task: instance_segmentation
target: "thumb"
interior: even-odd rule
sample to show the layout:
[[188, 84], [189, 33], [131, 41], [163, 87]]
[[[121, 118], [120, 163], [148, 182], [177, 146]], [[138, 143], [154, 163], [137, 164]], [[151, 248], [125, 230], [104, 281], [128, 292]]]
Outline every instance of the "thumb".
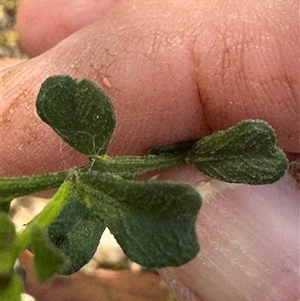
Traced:
[[188, 172], [161, 174], [160, 180], [190, 181], [205, 200], [197, 220], [196, 227], [201, 249], [197, 257], [187, 264], [178, 268], [168, 268], [160, 270], [159, 273], [175, 293], [179, 301], [217, 301], [221, 300], [236, 301], [252, 300], [259, 301], [270, 301], [279, 300], [284, 301], [299, 300], [299, 192], [299, 184], [289, 174], [279, 181], [271, 185], [258, 186], [230, 184], [213, 180], [202, 183], [198, 172], [191, 171]]
[[19, 4], [18, 9], [16, 27], [21, 44], [26, 53], [31, 56], [36, 56], [55, 46], [59, 42], [78, 30], [99, 20], [113, 5], [122, 0], [102, 0], [98, 1], [90, 0], [79, 1], [67, 0], [63, 1], [57, 0], [47, 1], [49, 0], [22, 0]]

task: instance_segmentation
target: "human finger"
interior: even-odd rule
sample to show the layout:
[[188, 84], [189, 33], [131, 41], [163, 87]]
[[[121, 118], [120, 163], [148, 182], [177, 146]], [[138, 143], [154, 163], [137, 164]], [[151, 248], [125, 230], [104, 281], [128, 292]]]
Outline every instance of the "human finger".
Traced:
[[[244, 118], [259, 118], [267, 120], [277, 130], [279, 143], [286, 151], [299, 152], [299, 123], [297, 111], [299, 82], [293, 58], [297, 55], [297, 36], [293, 28], [296, 19], [292, 10], [292, 5], [281, 8], [290, 12], [291, 18], [286, 19], [287, 12], [283, 14], [283, 20], [287, 23], [284, 37], [280, 26], [269, 37], [272, 41], [286, 38], [287, 41], [269, 48], [263, 45], [243, 62], [244, 66], [235, 61], [227, 68], [222, 67], [222, 54], [227, 48], [219, 45], [209, 51], [208, 47], [212, 42], [220, 44], [224, 37], [214, 30], [209, 30], [208, 24], [214, 21], [216, 27], [221, 25], [208, 13], [213, 8], [204, 3], [199, 7], [198, 2], [191, 1], [190, 13], [186, 13], [186, 4], [180, 1], [158, 2], [155, 6], [133, 1], [126, 1], [114, 6], [100, 21], [76, 33], [45, 54], [23, 64], [3, 75], [3, 112], [2, 116], [3, 140], [6, 146], [1, 151], [4, 162], [2, 172], [16, 174], [20, 173], [56, 170], [83, 161], [79, 157], [60, 141], [50, 129], [39, 120], [35, 113], [34, 102], [41, 82], [49, 76], [58, 73], [69, 74], [80, 78], [87, 77], [98, 82], [111, 97], [116, 108], [118, 124], [110, 150], [111, 154], [142, 153], [151, 145], [166, 144], [182, 140], [199, 138], [217, 129], [224, 128]], [[247, 77], [245, 69], [238, 85], [234, 75], [238, 76], [236, 65], [251, 70], [251, 78]], [[281, 78], [282, 85], [277, 85], [278, 80], [265, 87], [263, 83], [269, 80], [270, 72]], [[287, 58], [271, 62], [269, 58], [285, 51]], [[256, 49], [257, 41], [253, 40], [243, 51]], [[244, 33], [236, 21], [232, 30], [239, 31], [242, 37]], [[249, 31], [262, 30], [263, 24], [258, 23]], [[267, 65], [257, 66], [257, 61], [263, 56]], [[250, 85], [255, 75], [260, 78], [255, 85]], [[228, 58], [235, 60], [236, 54], [232, 52]]]
[[78, 1], [68, 0], [64, 1], [54, 0], [50, 1], [46, 0], [23, 0], [19, 2], [16, 27], [22, 46], [28, 55], [32, 56], [36, 56], [55, 46], [59, 42], [80, 29], [100, 19], [113, 5], [122, 0], [92, 0]]

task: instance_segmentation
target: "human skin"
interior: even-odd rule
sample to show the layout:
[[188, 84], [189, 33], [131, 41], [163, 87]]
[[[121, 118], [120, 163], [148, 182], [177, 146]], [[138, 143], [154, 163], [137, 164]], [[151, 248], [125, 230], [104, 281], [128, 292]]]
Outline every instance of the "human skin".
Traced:
[[[65, 73], [80, 78], [86, 77], [98, 82], [113, 100], [117, 116], [117, 128], [109, 149], [110, 155], [142, 154], [149, 146], [199, 138], [216, 130], [225, 128], [245, 118], [259, 118], [268, 121], [277, 132], [279, 145], [287, 152], [299, 153], [299, 29], [298, 3], [294, 1], [150, 1], [144, 2], [131, 0], [114, 3], [99, 17], [92, 13], [89, 27], [77, 30], [87, 23], [87, 18], [60, 34], [60, 27], [50, 28], [44, 19], [55, 20], [55, 24], [64, 24], [64, 15], [58, 15], [48, 2], [44, 0], [41, 7], [33, 0], [25, 0], [21, 3], [17, 26], [22, 42], [28, 53], [36, 57], [2, 73], [0, 165], [2, 175], [19, 175], [58, 170], [85, 162], [85, 158], [70, 149], [35, 115], [34, 102], [41, 83], [50, 75]], [[206, 194], [205, 203], [197, 221], [197, 229], [202, 249], [198, 257], [182, 268], [161, 270], [162, 274], [181, 300], [271, 300], [297, 300], [299, 293], [299, 184], [288, 175], [278, 183], [264, 187], [234, 186], [211, 180], [206, 184], [200, 184], [204, 177], [190, 168], [162, 172], [158, 178], [186, 181], [194, 184], [202, 194]], [[71, 3], [69, 9], [61, 10], [72, 14]], [[42, 12], [47, 2], [47, 16]], [[96, 11], [92, 0], [91, 11]], [[88, 11], [90, 1], [84, 7]], [[32, 28], [28, 20], [34, 20]]]

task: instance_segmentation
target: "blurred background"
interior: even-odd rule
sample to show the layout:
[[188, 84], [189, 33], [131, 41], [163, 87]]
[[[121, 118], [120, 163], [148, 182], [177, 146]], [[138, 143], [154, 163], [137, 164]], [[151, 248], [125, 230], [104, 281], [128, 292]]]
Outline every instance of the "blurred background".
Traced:
[[26, 54], [22, 50], [20, 46], [16, 32], [14, 30], [15, 19], [16, 15], [17, 7], [19, 1], [15, 0], [2, 0], [0, 6], [0, 58], [27, 58]]

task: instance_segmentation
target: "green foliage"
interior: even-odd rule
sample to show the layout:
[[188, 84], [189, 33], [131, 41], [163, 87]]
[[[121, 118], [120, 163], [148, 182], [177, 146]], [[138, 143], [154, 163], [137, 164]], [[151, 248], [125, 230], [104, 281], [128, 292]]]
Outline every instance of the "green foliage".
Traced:
[[10, 203], [14, 198], [31, 194], [53, 188], [59, 187], [64, 180], [67, 176], [67, 172], [56, 172], [43, 175], [30, 176], [16, 177], [6, 177], [0, 178], [0, 211], [8, 211]]
[[[108, 227], [130, 259], [148, 267], [178, 266], [191, 260], [200, 249], [195, 229], [195, 222], [202, 203], [201, 197], [191, 185], [181, 183], [146, 181], [134, 181], [135, 176], [150, 171], [189, 164], [193, 164], [201, 171], [216, 179], [237, 183], [263, 184], [275, 182], [283, 175], [287, 168], [287, 160], [283, 152], [276, 145], [276, 137], [273, 129], [265, 121], [255, 120], [246, 120], [224, 131], [219, 131], [198, 141], [181, 142], [174, 145], [151, 148], [145, 156], [110, 157], [106, 154], [116, 124], [113, 105], [107, 95], [94, 83], [86, 79], [80, 81], [65, 75], [49, 77], [42, 85], [36, 103], [38, 114], [61, 138], [76, 150], [90, 157], [91, 164], [56, 173], [28, 177], [0, 178], [0, 300], [19, 301], [22, 287], [21, 282], [13, 268], [18, 255], [29, 246], [35, 255], [35, 264], [39, 280], [44, 281], [56, 273], [65, 275], [74, 273], [92, 258], [104, 229]], [[36, 216], [18, 236], [13, 225], [7, 215], [11, 200], [16, 197], [55, 187], [60, 188], [41, 213]]]
[[15, 246], [17, 243], [17, 238], [14, 224], [8, 217], [4, 212], [0, 212], [0, 259], [1, 257], [0, 266], [0, 280], [6, 279], [10, 278], [13, 272], [13, 267], [18, 255], [16, 251]]
[[14, 270], [14, 264], [18, 256], [18, 252], [16, 248], [17, 244], [17, 237], [14, 225], [12, 221], [8, 217], [4, 212], [0, 212], [0, 300], [7, 301], [20, 301], [20, 295], [23, 289], [22, 282]]
[[68, 196], [74, 187], [73, 182], [67, 179], [61, 186], [42, 211], [27, 225], [25, 229], [18, 234], [18, 244], [16, 248], [19, 254], [26, 248], [29, 248], [35, 255], [35, 265], [39, 281], [44, 281], [60, 268], [67, 259], [62, 252], [52, 244], [48, 237], [47, 230], [55, 218], [59, 215], [67, 201]]
[[23, 285], [22, 281], [19, 276], [15, 273], [13, 273], [11, 277], [8, 279], [4, 279], [4, 280], [0, 278], [0, 300], [3, 301], [21, 301], [21, 294], [23, 291]]
[[276, 146], [276, 138], [274, 130], [267, 123], [260, 120], [245, 120], [224, 131], [219, 131], [198, 141], [194, 145], [188, 152], [188, 160], [204, 173], [216, 179], [223, 181], [237, 183], [260, 184], [268, 184], [276, 181], [283, 176], [288, 167], [288, 161], [283, 151]]
[[37, 226], [33, 226], [31, 229], [31, 236], [30, 245], [31, 249], [35, 255], [34, 258], [34, 262], [37, 273], [37, 277], [40, 282], [42, 282], [46, 280], [52, 276], [66, 260], [62, 253], [57, 250], [52, 244], [49, 239], [47, 233], [45, 229], [42, 229]]
[[79, 193], [99, 222], [104, 223], [115, 237], [128, 257], [132, 260], [144, 266], [152, 267], [178, 266], [187, 262], [198, 253], [199, 247], [194, 225], [201, 205], [201, 197], [190, 185], [167, 182], [158, 182], [150, 181], [144, 182], [128, 181], [116, 175], [106, 173], [91, 172], [81, 174], [76, 181], [76, 187]]
[[48, 230], [48, 234], [51, 242], [68, 258], [64, 265], [59, 268], [57, 272], [63, 275], [73, 274], [91, 260], [98, 246], [102, 234], [105, 229], [105, 225], [103, 223], [94, 221], [90, 211], [81, 200], [81, 199], [74, 188], [67, 197], [67, 200], [65, 205], [57, 218], [53, 220]]
[[37, 111], [42, 120], [52, 127], [53, 130], [66, 142], [75, 149], [80, 152], [87, 155], [100, 155], [105, 154], [115, 127], [115, 118], [113, 106], [108, 96], [94, 83], [85, 79], [79, 81], [69, 76], [62, 75], [49, 77], [42, 85], [36, 101]]
[[0, 231], [0, 252], [7, 250], [9, 250], [13, 245], [16, 239], [16, 236], [15, 227], [13, 223], [8, 217], [5, 213], [0, 212], [0, 226], [1, 224]]
[[94, 171], [105, 172], [109, 171], [111, 173], [117, 174], [127, 179], [134, 179], [135, 176], [145, 173], [145, 172], [158, 170], [166, 168], [173, 166], [179, 166], [186, 165], [186, 154], [178, 153], [177, 152], [173, 154], [166, 153], [162, 153], [158, 155], [136, 156], [110, 157], [106, 155], [93, 157], [93, 166], [92, 168]]

